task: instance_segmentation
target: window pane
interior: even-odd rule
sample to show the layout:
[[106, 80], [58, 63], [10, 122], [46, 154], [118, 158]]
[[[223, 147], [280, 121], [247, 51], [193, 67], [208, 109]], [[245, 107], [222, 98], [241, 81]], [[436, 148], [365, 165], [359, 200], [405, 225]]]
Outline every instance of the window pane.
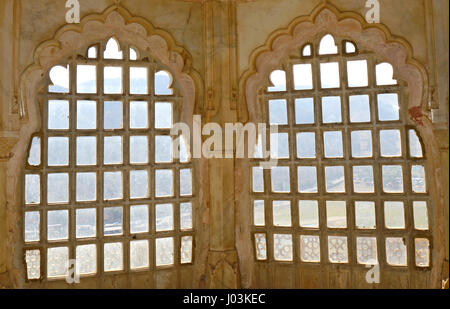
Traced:
[[81, 238], [96, 237], [96, 208], [92, 208], [88, 209], [76, 209], [76, 238]]
[[341, 193], [345, 192], [345, 182], [344, 167], [342, 166], [328, 166], [330, 167], [325, 167], [326, 189], [327, 192], [330, 192]]
[[149, 267], [149, 251], [148, 240], [139, 240], [135, 241], [130, 241], [130, 269], [134, 269], [147, 268]]
[[154, 78], [155, 94], [158, 95], [170, 95], [174, 93], [170, 87], [172, 83], [172, 78], [170, 74], [168, 72], [164, 71], [160, 71], [156, 73], [155, 72]]
[[41, 138], [39, 137], [33, 137], [29, 153], [28, 162], [29, 165], [32, 166], [39, 166], [41, 163]]
[[367, 61], [365, 60], [358, 60], [354, 61], [347, 61], [347, 68], [348, 86], [351, 87], [364, 87], [368, 86], [368, 82]]
[[403, 181], [402, 166], [382, 166], [383, 187], [383, 191], [389, 193], [402, 193], [403, 191]]
[[148, 92], [147, 68], [145, 67], [130, 67], [130, 94], [147, 94]]
[[253, 167], [252, 170], [252, 175], [253, 192], [264, 192], [264, 185], [263, 172], [263, 168], [259, 167]]
[[298, 166], [298, 192], [303, 193], [314, 193], [318, 192], [317, 185], [317, 174], [316, 167], [314, 166]]
[[77, 246], [76, 251], [76, 268], [80, 275], [95, 274], [97, 271], [97, 249], [95, 244], [88, 245], [83, 245]]
[[256, 259], [259, 260], [266, 260], [267, 258], [267, 250], [266, 235], [261, 233], [257, 233], [256, 235], [255, 233], [255, 241], [256, 255]]
[[407, 253], [406, 246], [403, 239], [399, 237], [393, 237], [391, 238], [386, 238], [386, 247], [387, 263], [391, 265], [398, 266], [407, 266]]
[[147, 163], [148, 161], [148, 137], [146, 136], [130, 136], [130, 163], [133, 164], [140, 164]]
[[405, 219], [404, 206], [403, 202], [384, 202], [384, 206], [385, 226], [390, 229], [401, 229], [405, 228]]
[[95, 201], [96, 199], [96, 173], [77, 173], [76, 176], [76, 200], [79, 201]]
[[307, 235], [301, 235], [300, 238], [300, 250], [301, 260], [304, 262], [320, 262], [320, 238], [319, 236]]
[[123, 211], [122, 207], [107, 207], [109, 208], [104, 208], [104, 236], [120, 235], [124, 232], [122, 231], [123, 219]]
[[274, 239], [273, 238], [274, 246], [274, 259], [277, 261], [292, 261], [293, 259], [292, 237], [292, 235], [288, 234], [275, 234], [273, 235]]
[[120, 172], [105, 172], [104, 175], [104, 200], [106, 200], [121, 199], [123, 195], [122, 194], [122, 173]]
[[107, 94], [122, 94], [123, 90], [122, 89], [122, 67], [110, 67], [106, 66], [105, 68], [104, 66], [104, 93]]
[[347, 237], [343, 236], [328, 236], [328, 245], [329, 261], [332, 263], [348, 263], [348, 256]]
[[145, 198], [149, 196], [149, 188], [148, 181], [149, 183], [148, 175], [148, 171], [146, 170], [131, 170], [130, 173], [130, 197], [131, 199], [140, 198]]
[[48, 174], [47, 185], [47, 197], [48, 203], [67, 203], [69, 200], [68, 189], [69, 181], [68, 174], [64, 173], [56, 173], [54, 174]]
[[272, 167], [271, 172], [271, 177], [272, 191], [275, 192], [290, 192], [290, 184], [289, 167]]
[[157, 238], [156, 241], [156, 266], [172, 265], [174, 262], [174, 242], [172, 237], [168, 237], [164, 238]]
[[94, 136], [83, 136], [81, 137], [77, 137], [76, 141], [77, 145], [76, 161], [77, 165], [97, 165], [97, 138]]
[[339, 88], [340, 86], [339, 68], [339, 64], [336, 62], [333, 62], [329, 63], [320, 63], [320, 64], [321, 87], [324, 89], [329, 88]]
[[410, 156], [414, 158], [422, 158], [423, 156], [422, 147], [418, 136], [415, 130], [409, 130], [409, 142]]
[[191, 169], [181, 169], [180, 172], [180, 195], [183, 196], [187, 196], [192, 195], [192, 178]]
[[69, 129], [69, 102], [66, 100], [48, 100], [48, 129], [61, 130]]
[[357, 249], [357, 260], [359, 264], [375, 265], [378, 264], [377, 249], [377, 241], [376, 237], [357, 237], [356, 241]]
[[77, 103], [77, 129], [81, 130], [88, 129], [96, 129], [97, 127], [97, 122], [96, 124], [97, 116], [97, 110], [96, 101], [90, 101], [78, 100]]
[[332, 96], [330, 97], [322, 97], [322, 119], [323, 123], [340, 123], [342, 122], [341, 111], [341, 98], [338, 96]]
[[27, 269], [27, 276], [28, 280], [37, 279], [39, 279], [41, 275], [40, 272], [40, 250], [26, 250], [25, 257]]
[[319, 221], [318, 202], [314, 200], [300, 200], [299, 203], [299, 215], [300, 225], [301, 227], [310, 228], [319, 228]]
[[343, 149], [342, 132], [340, 131], [327, 131], [323, 133], [324, 139], [324, 154], [326, 158], [342, 158], [343, 156]]
[[96, 66], [94, 65], [77, 65], [77, 93], [96, 93], [97, 91], [96, 70]]
[[285, 71], [281, 70], [274, 70], [270, 75], [270, 81], [273, 86], [269, 86], [266, 91], [273, 92], [282, 91], [286, 91], [286, 75]]
[[254, 201], [253, 214], [253, 222], [255, 226], [264, 226], [265, 224], [265, 213], [264, 200], [256, 200]]
[[429, 240], [424, 238], [416, 238], [415, 241], [415, 255], [416, 265], [420, 267], [426, 267], [430, 266], [430, 251]]
[[47, 253], [47, 277], [50, 278], [61, 277], [65, 277], [67, 273], [67, 269], [69, 253], [67, 247], [56, 247], [54, 248], [48, 248]]
[[155, 127], [156, 129], [160, 129], [171, 128], [172, 126], [172, 104], [167, 102], [158, 102], [156, 103], [155, 104]]
[[67, 166], [69, 163], [69, 137], [48, 137], [48, 166]]
[[181, 230], [185, 230], [192, 229], [193, 225], [192, 220], [192, 205], [189, 201], [188, 203], [180, 203], [180, 228]]
[[297, 157], [300, 158], [315, 158], [316, 156], [316, 152], [315, 133], [313, 132], [304, 132], [302, 133], [297, 133]]
[[378, 94], [377, 99], [378, 97], [378, 119], [381, 121], [392, 121], [399, 120], [399, 112], [398, 95], [394, 93], [395, 94]]
[[155, 136], [155, 162], [158, 163], [167, 163], [172, 162], [173, 157], [172, 150], [172, 137], [170, 136]]
[[61, 240], [68, 239], [68, 210], [60, 210], [56, 211], [49, 211], [47, 214], [47, 240]]
[[269, 123], [271, 124], [284, 125], [288, 124], [286, 100], [269, 100]]
[[155, 185], [156, 197], [173, 196], [173, 171], [171, 170], [156, 170], [155, 173]]
[[427, 230], [429, 229], [428, 222], [428, 218], [427, 203], [424, 201], [414, 201], [413, 204], [414, 222], [414, 226], [416, 230]]
[[274, 133], [270, 134], [270, 150], [271, 158], [284, 159], [289, 158], [289, 134], [287, 133]]
[[133, 129], [139, 129], [148, 128], [148, 103], [145, 101], [131, 101], [130, 104], [130, 128]]
[[192, 249], [193, 237], [191, 236], [183, 236], [181, 239], [181, 246], [180, 250], [181, 260], [181, 264], [191, 263], [192, 261]]
[[166, 231], [173, 230], [174, 226], [173, 219], [173, 205], [171, 204], [157, 204], [158, 205], [155, 205], [156, 226], [156, 231]]
[[40, 175], [34, 174], [27, 174], [29, 175], [25, 175], [25, 203], [28, 204], [39, 204], [40, 202]]
[[295, 64], [297, 65], [293, 65], [294, 85], [294, 89], [297, 90], [304, 90], [313, 89], [312, 74], [311, 64]]
[[350, 119], [351, 122], [355, 123], [370, 122], [371, 118], [370, 105], [369, 100], [369, 96], [367, 95], [356, 95], [354, 96], [349, 96]]
[[401, 138], [400, 131], [398, 130], [380, 130], [380, 150], [381, 156], [386, 157], [397, 157], [402, 155]]
[[291, 226], [291, 205], [290, 201], [273, 201], [273, 222], [274, 226], [282, 226], [286, 227]]
[[136, 206], [131, 206], [130, 209], [130, 233], [134, 234], [135, 233], [145, 233], [149, 231], [149, 227], [148, 206], [146, 205], [138, 205]]
[[104, 139], [104, 164], [108, 165], [111, 164], [120, 164], [123, 162], [122, 155], [122, 137], [120, 136], [105, 136]]
[[313, 124], [315, 121], [314, 114], [315, 116], [314, 107], [314, 99], [312, 98], [303, 98], [301, 99], [295, 99], [295, 108], [296, 124]]
[[374, 185], [373, 167], [371, 166], [353, 166], [353, 184], [354, 192], [359, 193], [371, 193], [375, 192]]
[[105, 272], [114, 271], [118, 271], [123, 269], [123, 252], [122, 243], [118, 242], [120, 243], [105, 243], [104, 246], [104, 270]]
[[346, 202], [344, 201], [326, 201], [327, 224], [328, 228], [345, 228], [347, 227]]
[[119, 129], [123, 128], [123, 116], [122, 101], [105, 101], [104, 104], [104, 129], [106, 130], [110, 130]]
[[38, 241], [40, 240], [40, 213], [37, 211], [34, 211], [30, 212], [25, 212], [25, 242], [29, 242]]
[[411, 168], [411, 176], [412, 188], [413, 192], [418, 193], [426, 193], [426, 186], [425, 171], [424, 166], [420, 165], [413, 165]]
[[375, 203], [373, 202], [357, 201], [355, 203], [355, 223], [357, 228], [360, 229], [375, 229], [376, 225], [375, 208]]
[[351, 138], [352, 156], [355, 158], [363, 158], [372, 157], [372, 135], [370, 130], [366, 130], [362, 131], [352, 131], [351, 134]]

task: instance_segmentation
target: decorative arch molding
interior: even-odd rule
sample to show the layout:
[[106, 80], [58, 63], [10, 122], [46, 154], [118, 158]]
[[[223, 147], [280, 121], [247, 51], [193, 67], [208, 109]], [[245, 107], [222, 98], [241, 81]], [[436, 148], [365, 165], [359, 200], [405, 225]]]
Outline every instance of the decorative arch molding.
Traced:
[[[68, 57], [76, 53], [84, 56], [88, 47], [110, 37], [131, 45], [161, 63], [169, 69], [178, 85], [183, 100], [179, 120], [191, 125], [196, 102], [202, 102], [202, 82], [199, 73], [192, 68], [192, 58], [188, 51], [178, 45], [169, 33], [155, 27], [143, 18], [132, 16], [128, 10], [118, 5], [113, 5], [100, 14], [93, 14], [85, 16], [79, 24], [66, 24], [57, 31], [52, 39], [44, 42], [38, 46], [34, 52], [33, 63], [21, 74], [19, 94], [19, 108], [21, 123], [19, 137], [11, 140], [10, 151], [0, 153], [0, 159], [7, 158], [7, 196], [6, 219], [7, 229], [6, 252], [12, 252], [6, 256], [6, 271], [4, 283], [6, 287], [24, 287], [24, 281], [22, 247], [22, 226], [23, 220], [20, 209], [20, 182], [23, 164], [29, 142], [33, 133], [39, 130], [41, 123], [38, 99], [39, 90], [48, 80], [48, 72], [52, 67], [61, 63]], [[205, 166], [199, 163], [199, 170], [204, 174]], [[208, 240], [204, 239], [200, 242], [208, 246]], [[199, 201], [204, 197], [204, 193], [200, 192]], [[205, 271], [200, 268], [199, 273]]]
[[185, 49], [177, 45], [171, 35], [166, 31], [156, 28], [144, 18], [131, 15], [129, 11], [120, 6], [113, 5], [100, 14], [92, 14], [83, 18], [79, 24], [67, 24], [58, 30], [53, 39], [44, 42], [37, 47], [34, 53], [34, 63], [27, 68], [21, 77], [20, 90], [20, 106], [21, 118], [26, 117], [34, 103], [29, 101], [48, 71], [66, 57], [71, 54], [85, 49], [89, 46], [99, 41], [112, 36], [119, 40], [130, 44], [141, 50], [146, 52], [152, 57], [168, 67], [179, 85], [184, 99], [182, 112], [180, 119], [184, 119], [185, 114], [192, 114], [197, 99], [195, 94], [201, 94], [201, 82], [200, 75], [192, 67], [192, 57]]
[[427, 109], [427, 91], [428, 79], [426, 70], [413, 56], [412, 48], [408, 42], [392, 35], [387, 27], [381, 24], [369, 24], [358, 14], [351, 12], [341, 12], [331, 4], [323, 4], [314, 9], [311, 14], [294, 19], [287, 28], [274, 31], [264, 45], [256, 49], [250, 57], [250, 68], [244, 72], [240, 80], [241, 98], [242, 105], [240, 109], [240, 117], [242, 121], [254, 121], [261, 118], [261, 110], [257, 102], [257, 93], [271, 71], [277, 68], [282, 60], [286, 58], [295, 48], [299, 48], [310, 41], [325, 33], [350, 39], [359, 46], [371, 51], [392, 65], [394, 69], [394, 78], [407, 82], [409, 93], [408, 107], [412, 119], [417, 122], [424, 116]]
[[[443, 267], [445, 263], [445, 220], [444, 210], [446, 206], [443, 183], [443, 173], [440, 163], [439, 147], [433, 131], [432, 121], [428, 115], [428, 74], [423, 65], [413, 58], [413, 50], [410, 44], [403, 39], [393, 36], [387, 27], [381, 24], [367, 24], [361, 15], [351, 12], [341, 12], [335, 7], [329, 4], [321, 4], [308, 15], [299, 17], [293, 20], [287, 28], [277, 30], [272, 33], [264, 45], [256, 49], [250, 57], [250, 68], [242, 74], [239, 85], [240, 95], [239, 120], [243, 122], [264, 122], [262, 108], [258, 101], [258, 94], [261, 88], [267, 84], [267, 78], [294, 49], [303, 47], [307, 43], [315, 40], [327, 33], [350, 40], [363, 49], [375, 53], [384, 62], [389, 62], [393, 67], [394, 74], [393, 78], [405, 82], [408, 87], [405, 87], [408, 113], [413, 124], [415, 124], [424, 142], [429, 174], [428, 178], [431, 195], [434, 203], [431, 221], [433, 225], [433, 267], [430, 278], [430, 287], [440, 288], [442, 280], [448, 277]], [[241, 268], [241, 279], [243, 287], [252, 287], [256, 279], [254, 272], [255, 264], [253, 260], [252, 245], [249, 239], [251, 221], [249, 208], [250, 200], [246, 189], [250, 185], [245, 177], [239, 175], [236, 179], [236, 199], [242, 204], [237, 215], [237, 223], [240, 228], [237, 232], [237, 246], [240, 257], [240, 263], [247, 266]], [[237, 165], [237, 174], [245, 174], [248, 168], [248, 161], [242, 160]]]

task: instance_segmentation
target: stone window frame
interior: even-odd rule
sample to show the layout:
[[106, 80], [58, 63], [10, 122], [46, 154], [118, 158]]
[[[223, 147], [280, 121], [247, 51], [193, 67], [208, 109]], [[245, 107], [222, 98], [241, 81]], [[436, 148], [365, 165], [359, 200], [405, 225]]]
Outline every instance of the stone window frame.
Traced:
[[[18, 110], [21, 121], [20, 132], [11, 151], [11, 158], [8, 162], [7, 173], [10, 180], [8, 184], [8, 204], [17, 206], [6, 210], [9, 233], [6, 249], [12, 252], [6, 258], [6, 268], [15, 286], [54, 287], [69, 286], [61, 280], [49, 281], [36, 280], [26, 281], [25, 258], [23, 254], [23, 217], [21, 208], [23, 184], [23, 169], [33, 134], [40, 131], [41, 118], [38, 103], [39, 94], [46, 82], [47, 72], [72, 54], [77, 52], [84, 56], [86, 48], [104, 39], [112, 37], [143, 52], [167, 67], [178, 84], [180, 96], [184, 99], [177, 118], [192, 128], [192, 116], [197, 106], [201, 106], [203, 99], [201, 76], [192, 66], [192, 57], [187, 50], [177, 44], [170, 33], [155, 27], [145, 19], [133, 15], [122, 6], [112, 5], [100, 13], [86, 15], [79, 24], [67, 24], [58, 29], [52, 38], [40, 44], [34, 51], [33, 62], [25, 69], [20, 78]], [[195, 271], [204, 272], [199, 261], [206, 256], [204, 250], [207, 246], [207, 226], [201, 225], [201, 214], [206, 196], [201, 186], [195, 187], [198, 199], [197, 208], [193, 221], [196, 238], [193, 249], [194, 263], [184, 267], [161, 268], [142, 276], [135, 275], [149, 287], [172, 288], [180, 285], [169, 278], [174, 275], [187, 276], [195, 280], [191, 273]], [[135, 272], [126, 272], [112, 277], [114, 281], [88, 277], [83, 280], [80, 286], [97, 286], [108, 288], [115, 286], [130, 286], [129, 278]], [[193, 178], [201, 179], [206, 167], [202, 161], [193, 160]]]
[[[172, 163], [155, 163], [154, 136], [170, 136], [170, 129], [154, 129], [154, 107], [156, 102], [172, 102], [173, 123], [177, 123], [180, 108], [183, 102], [176, 79], [170, 86], [173, 91], [173, 95], [156, 95], [154, 89], [154, 73], [161, 71], [170, 71], [167, 67], [147, 57], [144, 52], [137, 60], [130, 60], [129, 51], [134, 46], [118, 41], [124, 59], [103, 59], [103, 53], [110, 38], [86, 48], [86, 55], [89, 48], [96, 48], [97, 58], [81, 57], [75, 52], [62, 66], [69, 66], [70, 84], [68, 93], [49, 92], [46, 88], [39, 99], [43, 117], [41, 132], [32, 135], [41, 139], [41, 161], [39, 166], [32, 166], [25, 162], [25, 174], [40, 174], [40, 191], [41, 201], [38, 205], [26, 205], [23, 199], [23, 212], [32, 211], [40, 211], [40, 242], [24, 243], [24, 253], [34, 250], [40, 250], [40, 271], [42, 280], [58, 280], [66, 277], [48, 278], [47, 271], [47, 248], [69, 247], [68, 259], [76, 259], [76, 246], [96, 244], [96, 273], [86, 276], [99, 276], [125, 272], [152, 271], [157, 268], [176, 267], [195, 263], [193, 254], [189, 263], [181, 263], [181, 238], [192, 237], [192, 251], [195, 239], [194, 222], [191, 229], [180, 230], [180, 203], [191, 203], [191, 212], [196, 208], [196, 197], [192, 161], [184, 162], [174, 158]], [[69, 173], [69, 202], [57, 206], [45, 204], [47, 193], [46, 175], [58, 172]], [[67, 136], [69, 140], [69, 166], [48, 167], [47, 162], [47, 137]], [[68, 240], [47, 241], [47, 213], [51, 210], [68, 210]], [[48, 105], [49, 100], [69, 100], [69, 130], [47, 129]], [[88, 166], [76, 166], [76, 138], [82, 136], [95, 136], [97, 141], [97, 164]], [[96, 190], [96, 200], [91, 202], [77, 202], [75, 197], [76, 177], [77, 172], [95, 172], [97, 185]], [[96, 100], [97, 117], [95, 130], [80, 130], [76, 128], [77, 100]], [[96, 237], [76, 238], [75, 212], [79, 209], [96, 209]], [[75, 89], [77, 84], [76, 71], [77, 65], [95, 65], [97, 74], [96, 83], [97, 92], [93, 94], [77, 93]], [[103, 209], [108, 206], [122, 206], [122, 234], [115, 236], [103, 236]], [[103, 129], [103, 106], [105, 101], [118, 101], [122, 101], [123, 121], [123, 129], [107, 130]], [[111, 201], [103, 201], [103, 172], [122, 171], [122, 192], [123, 198]], [[129, 164], [129, 137], [134, 136], [147, 136], [149, 145], [148, 164]], [[129, 195], [129, 170], [147, 170], [149, 198], [131, 199]], [[122, 136], [122, 164], [106, 165], [102, 164], [104, 151], [102, 139], [107, 136]], [[134, 240], [147, 240], [149, 249], [149, 267], [138, 269], [130, 269], [130, 243]], [[123, 270], [104, 272], [103, 247], [105, 243], [122, 243], [122, 256]], [[148, 233], [130, 234], [130, 209], [131, 205], [147, 205], [149, 213]], [[130, 129], [129, 101], [145, 101], [148, 105], [148, 129]], [[122, 94], [104, 94], [103, 89], [104, 72], [103, 68], [107, 66], [120, 66], [122, 70]], [[155, 169], [171, 169], [173, 177], [173, 197], [155, 197]], [[171, 203], [173, 208], [173, 230], [160, 232], [155, 231], [155, 204]], [[130, 94], [130, 78], [129, 73], [131, 67], [146, 67], [148, 74], [148, 94]], [[173, 241], [173, 265], [156, 266], [156, 238], [171, 237]], [[192, 196], [180, 196], [179, 176], [181, 169], [191, 169]], [[22, 185], [25, 189], [25, 176]]]
[[[333, 37], [338, 50], [337, 54], [319, 54], [319, 45], [323, 36], [329, 33], [325, 31], [314, 40], [291, 53], [289, 57], [281, 62], [279, 69], [285, 71], [286, 81], [286, 91], [269, 91], [267, 87], [273, 87], [268, 76], [266, 83], [258, 93], [257, 101], [263, 108], [263, 118], [265, 123], [269, 124], [268, 100], [286, 99], [288, 124], [278, 126], [278, 133], [289, 133], [289, 159], [278, 159], [278, 166], [287, 166], [290, 170], [290, 193], [271, 193], [271, 170], [264, 169], [264, 193], [252, 192], [251, 209], [255, 200], [264, 201], [265, 226], [252, 225], [251, 229], [254, 257], [256, 263], [294, 263], [327, 265], [336, 263], [330, 262], [328, 254], [328, 236], [347, 236], [348, 263], [339, 264], [354, 267], [366, 265], [358, 263], [356, 255], [356, 237], [375, 237], [377, 241], [377, 260], [381, 267], [404, 267], [419, 270], [431, 270], [432, 227], [428, 218], [429, 230], [421, 231], [414, 229], [412, 201], [423, 201], [427, 202], [427, 215], [429, 219], [434, 207], [428, 191], [429, 179], [426, 169], [426, 158], [424, 150], [422, 158], [414, 158], [409, 155], [409, 130], [417, 131], [407, 123], [405, 84], [399, 80], [396, 85], [376, 85], [375, 66], [380, 63], [374, 53], [359, 51], [357, 46], [347, 38]], [[381, 157], [379, 150], [379, 132], [383, 129], [395, 129], [401, 132], [402, 157]], [[381, 165], [402, 165], [403, 177], [403, 193], [384, 193], [382, 188]], [[377, 95], [382, 93], [398, 93], [399, 121], [378, 121]], [[367, 165], [373, 166], [374, 193], [355, 193], [352, 184], [352, 166]], [[386, 237], [405, 237], [407, 250], [407, 265], [403, 266], [391, 265], [386, 262]], [[384, 226], [383, 201], [400, 201], [404, 203], [405, 229], [389, 229]], [[372, 137], [372, 156], [367, 158], [351, 158], [351, 132], [356, 130], [370, 130]], [[371, 122], [359, 123], [350, 123], [349, 96], [369, 94]], [[355, 201], [375, 202], [376, 229], [357, 229], [355, 225]], [[348, 87], [346, 61], [367, 60], [368, 87]], [[299, 226], [299, 200], [318, 200], [319, 228], [307, 228]], [[345, 166], [345, 193], [334, 193], [326, 192], [324, 170], [325, 166]], [[325, 201], [346, 201], [346, 228], [328, 228]], [[321, 123], [322, 107], [321, 98], [328, 96], [339, 96], [341, 100], [341, 109], [342, 123]], [[298, 189], [297, 166], [316, 166], [318, 193], [300, 193]], [[323, 151], [323, 132], [341, 131], [343, 140], [343, 158], [325, 158]], [[300, 255], [300, 236], [320, 236], [320, 263], [302, 261]], [[340, 88], [322, 89], [320, 85], [320, 63], [339, 62]], [[296, 133], [315, 132], [316, 148], [316, 157], [312, 159], [300, 159], [296, 157], [297, 150]], [[314, 124], [295, 124], [295, 98], [311, 98], [314, 102]], [[297, 64], [311, 64], [312, 70], [313, 90], [294, 90], [293, 66]], [[282, 261], [274, 259], [274, 234], [286, 234], [292, 236], [292, 261]], [[290, 201], [291, 227], [277, 227], [272, 224], [273, 220], [272, 203], [276, 200]], [[429, 264], [426, 268], [415, 265], [415, 238], [426, 238], [429, 242]], [[411, 165], [421, 165], [425, 168], [426, 193], [413, 193], [411, 185]], [[266, 259], [258, 259], [256, 245], [261, 235], [265, 235], [266, 249], [265, 253]], [[352, 43], [356, 48], [355, 52], [345, 53], [346, 42]], [[308, 45], [312, 48], [311, 56], [302, 56], [303, 48]], [[252, 159], [250, 165], [257, 168], [262, 160]], [[270, 143], [270, 132], [268, 128], [266, 146]], [[253, 178], [250, 173], [250, 185]], [[423, 150], [423, 142], [419, 141]]]
[[[242, 75], [239, 82], [240, 96], [240, 103], [238, 107], [238, 119], [243, 122], [264, 122], [263, 105], [258, 99], [261, 89], [267, 84], [267, 80], [271, 72], [279, 68], [281, 63], [296, 49], [300, 48], [325, 33], [354, 42], [356, 46], [375, 54], [378, 62], [389, 62], [393, 67], [394, 79], [401, 80], [408, 86], [403, 106], [407, 111], [407, 123], [416, 130], [423, 143], [423, 152], [427, 154], [426, 164], [429, 177], [428, 187], [433, 209], [429, 211], [429, 224], [433, 229], [433, 244], [429, 245], [433, 253], [430, 262], [433, 266], [430, 272], [416, 271], [412, 273], [407, 269], [397, 268], [380, 269], [391, 280], [382, 282], [382, 287], [399, 286], [403, 287], [414, 286], [428, 286], [423, 282], [431, 282], [430, 286], [441, 288], [441, 269], [445, 263], [445, 202], [445, 189], [441, 184], [443, 180], [440, 170], [439, 147], [430, 116], [428, 100], [430, 91], [427, 71], [422, 63], [415, 58], [409, 42], [400, 37], [394, 36], [384, 24], [368, 24], [360, 14], [348, 11], [341, 11], [331, 4], [325, 3], [317, 6], [308, 15], [300, 16], [291, 21], [287, 27], [280, 28], [272, 32], [263, 45], [254, 50], [250, 56], [249, 67]], [[239, 201], [236, 221], [240, 228], [236, 230], [237, 236], [236, 246], [240, 256], [240, 261], [249, 266], [242, 270], [241, 277], [244, 286], [271, 286], [270, 279], [279, 271], [287, 270], [301, 272], [303, 268], [306, 272], [297, 279], [297, 274], [292, 277], [296, 287], [306, 287], [311, 285], [301, 281], [312, 276], [317, 266], [308, 271], [299, 264], [287, 265], [283, 268], [283, 263], [271, 264], [257, 263], [254, 258], [254, 240], [252, 236], [252, 215], [251, 182], [249, 176], [236, 179], [236, 188], [245, 188], [236, 190], [236, 200]], [[356, 287], [367, 271], [363, 266], [359, 268], [352, 268], [352, 279], [348, 278], [349, 287]], [[236, 164], [236, 169], [246, 174], [251, 174], [250, 160], [242, 160]], [[337, 276], [344, 265], [339, 264], [323, 268], [329, 276]], [[317, 287], [333, 286], [334, 283], [325, 279]], [[268, 279], [261, 285], [257, 278]]]

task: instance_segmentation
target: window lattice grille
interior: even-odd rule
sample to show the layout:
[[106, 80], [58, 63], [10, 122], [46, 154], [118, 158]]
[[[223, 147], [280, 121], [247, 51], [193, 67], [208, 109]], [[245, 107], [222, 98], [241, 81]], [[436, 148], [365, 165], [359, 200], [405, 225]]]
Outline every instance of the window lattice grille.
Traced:
[[121, 43], [122, 50], [114, 38], [90, 47], [84, 56], [75, 55], [63, 66], [56, 66], [49, 73], [48, 87], [41, 96], [42, 130], [33, 136], [24, 175], [24, 251], [28, 279], [66, 278], [68, 259], [76, 259], [77, 271], [83, 276], [151, 269], [193, 263], [194, 228], [192, 211], [195, 207], [195, 189], [192, 183], [192, 167], [189, 156], [182, 148], [180, 158], [174, 158], [170, 133], [171, 125], [176, 122], [182, 100], [177, 91], [177, 85], [165, 67], [143, 55], [131, 46]]
[[261, 159], [253, 159], [251, 180], [253, 220], [252, 233], [256, 261], [263, 263], [297, 262], [308, 264], [379, 264], [383, 266], [395, 266], [427, 268], [431, 266], [430, 252], [432, 237], [428, 221], [431, 204], [426, 183], [426, 163], [421, 142], [414, 128], [408, 125], [404, 86], [392, 78], [392, 65], [385, 63], [379, 64], [374, 54], [360, 52], [352, 42], [343, 40], [336, 45], [331, 35], [326, 35], [318, 42], [305, 45], [286, 60], [280, 69], [272, 72], [266, 89], [258, 92], [266, 123], [278, 125], [278, 134], [270, 136], [268, 129], [266, 144], [277, 143], [278, 151], [270, 156], [278, 158], [278, 166], [265, 170], [259, 166]]

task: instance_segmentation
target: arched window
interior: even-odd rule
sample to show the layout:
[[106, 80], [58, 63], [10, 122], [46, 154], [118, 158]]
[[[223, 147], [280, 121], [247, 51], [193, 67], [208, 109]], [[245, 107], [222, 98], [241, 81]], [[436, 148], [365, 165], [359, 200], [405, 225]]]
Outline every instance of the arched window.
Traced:
[[260, 167], [260, 160], [253, 160], [251, 180], [253, 219], [252, 231], [255, 259], [258, 263], [284, 263], [370, 265], [378, 264], [389, 267], [427, 268], [431, 266], [430, 250], [431, 236], [428, 220], [431, 204], [426, 181], [425, 154], [420, 140], [414, 128], [408, 125], [404, 84], [393, 79], [392, 65], [380, 62], [375, 54], [361, 51], [352, 41], [337, 41], [329, 34], [316, 41], [312, 41], [296, 51], [269, 76], [258, 101], [264, 104], [263, 111], [266, 123], [278, 126], [278, 133], [268, 136], [267, 145], [278, 144], [278, 152], [271, 155], [279, 160], [277, 166], [267, 169]]
[[64, 63], [50, 69], [48, 81], [40, 95], [41, 131], [33, 135], [28, 157], [25, 163], [23, 202], [24, 226], [24, 251], [28, 280], [65, 278], [70, 260], [75, 260], [77, 271], [81, 276], [154, 269], [160, 267], [179, 266], [193, 262], [193, 211], [195, 203], [191, 161], [186, 151], [182, 150], [179, 160], [173, 157], [170, 127], [177, 121], [182, 100], [177, 85], [168, 68], [132, 47], [112, 38], [89, 47], [84, 55], [75, 54]]

